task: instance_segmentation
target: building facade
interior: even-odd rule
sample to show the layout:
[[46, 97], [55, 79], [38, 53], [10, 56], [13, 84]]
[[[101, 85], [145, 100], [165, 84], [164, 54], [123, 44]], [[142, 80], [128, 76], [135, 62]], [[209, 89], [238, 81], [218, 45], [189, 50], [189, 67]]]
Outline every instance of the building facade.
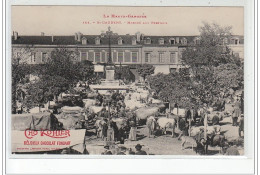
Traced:
[[[111, 53], [111, 61], [116, 65], [129, 65], [150, 64], [155, 67], [155, 73], [160, 73], [158, 72], [167, 73], [177, 71], [185, 66], [181, 63], [182, 53], [188, 45], [195, 44], [200, 41], [198, 36], [146, 36], [138, 32], [134, 35], [119, 35], [109, 30], [105, 33], [101, 33], [100, 35], [83, 35], [82, 33], [78, 32], [70, 36], [45, 36], [43, 32], [40, 36], [19, 36], [17, 32], [14, 32], [12, 39], [12, 51], [13, 57], [30, 64], [43, 64], [50, 56], [52, 51], [56, 48], [64, 47], [70, 50], [77, 51], [78, 55], [77, 57], [78, 61], [88, 60], [94, 63], [95, 65], [101, 63], [107, 63], [110, 51]], [[233, 53], [243, 59], [244, 59], [244, 40], [242, 36], [235, 36], [230, 39], [224, 40], [231, 49]]]

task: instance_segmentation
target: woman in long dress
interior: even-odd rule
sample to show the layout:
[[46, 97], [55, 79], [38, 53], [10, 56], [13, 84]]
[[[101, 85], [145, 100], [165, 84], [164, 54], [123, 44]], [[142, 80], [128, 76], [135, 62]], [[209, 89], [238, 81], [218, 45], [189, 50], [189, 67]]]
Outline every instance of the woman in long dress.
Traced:
[[112, 121], [110, 121], [112, 120], [108, 121], [107, 137], [107, 141], [114, 141], [114, 130], [112, 126]]
[[136, 122], [136, 118], [137, 117], [133, 116], [130, 121], [129, 123], [131, 128], [130, 131], [129, 136], [129, 140], [134, 141], [138, 140], [137, 139], [136, 135], [137, 131]]

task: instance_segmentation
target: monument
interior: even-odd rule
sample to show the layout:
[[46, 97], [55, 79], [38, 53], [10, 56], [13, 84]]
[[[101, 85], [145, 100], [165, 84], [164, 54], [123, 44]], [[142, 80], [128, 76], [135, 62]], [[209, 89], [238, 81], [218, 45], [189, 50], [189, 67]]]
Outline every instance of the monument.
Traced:
[[115, 90], [124, 91], [128, 91], [128, 87], [127, 86], [119, 85], [120, 84], [119, 80], [115, 80], [115, 66], [112, 61], [111, 50], [111, 36], [115, 35], [114, 34], [110, 29], [111, 29], [109, 25], [108, 30], [106, 33], [106, 37], [108, 37], [109, 53], [109, 54], [105, 68], [105, 71], [106, 79], [102, 80], [100, 85], [91, 85], [89, 86], [95, 90], [97, 90], [102, 93], [106, 93], [107, 90]]

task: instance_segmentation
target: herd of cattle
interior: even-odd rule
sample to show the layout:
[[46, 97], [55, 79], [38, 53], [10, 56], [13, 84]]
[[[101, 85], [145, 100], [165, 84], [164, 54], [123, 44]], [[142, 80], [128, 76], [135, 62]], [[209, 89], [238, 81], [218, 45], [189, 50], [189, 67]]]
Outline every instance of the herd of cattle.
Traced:
[[[115, 115], [108, 106], [100, 106], [97, 99], [98, 94], [94, 92], [89, 94], [86, 98], [82, 100], [84, 104], [82, 107], [76, 106], [65, 106], [61, 108], [61, 113], [56, 116], [63, 124], [64, 129], [80, 129], [78, 128], [92, 129], [96, 130], [97, 137], [104, 138], [106, 133], [102, 132], [104, 127], [109, 120], [114, 131], [114, 136], [115, 140], [120, 140], [122, 137], [127, 140], [130, 129], [129, 122], [134, 115], [137, 125], [146, 125], [149, 131], [147, 137], [150, 137], [151, 135], [166, 134], [170, 132], [172, 137], [175, 137], [184, 128], [180, 125], [186, 122], [185, 118], [187, 113], [187, 109], [174, 108], [169, 112], [165, 114], [165, 105], [159, 100], [150, 97], [148, 91], [139, 91], [122, 94], [124, 95], [124, 109], [126, 114], [125, 117], [119, 117]], [[179, 137], [182, 141], [182, 149], [185, 143], [190, 142], [193, 146], [192, 142], [196, 143], [196, 151], [201, 147], [201, 153], [206, 153], [208, 145], [214, 146], [218, 146], [223, 149], [227, 144], [225, 137], [222, 133], [219, 123], [222, 119], [231, 115], [232, 111], [232, 106], [230, 109], [227, 104], [226, 110], [220, 111], [214, 111], [213, 108], [208, 108], [207, 118], [208, 122], [211, 126], [206, 127], [207, 139], [203, 138], [205, 126], [203, 126], [204, 120], [203, 122], [204, 117], [203, 108], [195, 110], [193, 108], [193, 116], [187, 120], [191, 121], [188, 128], [189, 135], [185, 134], [181, 137]], [[109, 119], [101, 115], [104, 111], [109, 112]]]

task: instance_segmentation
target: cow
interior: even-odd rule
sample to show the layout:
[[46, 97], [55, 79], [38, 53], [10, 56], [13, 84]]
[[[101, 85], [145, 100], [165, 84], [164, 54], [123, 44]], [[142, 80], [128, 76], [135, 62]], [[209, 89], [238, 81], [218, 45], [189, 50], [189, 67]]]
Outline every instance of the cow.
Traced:
[[157, 124], [156, 120], [154, 116], [151, 116], [147, 118], [146, 127], [147, 125], [148, 131], [148, 136], [150, 139], [150, 135], [153, 135], [155, 130], [156, 130], [156, 126]]
[[98, 93], [92, 92], [91, 92], [87, 94], [87, 98], [93, 99], [97, 97], [98, 95]]
[[90, 106], [89, 109], [89, 111], [93, 113], [97, 114], [104, 108], [101, 106]]
[[139, 109], [135, 111], [136, 115], [136, 119], [139, 124], [142, 122], [140, 121], [146, 121], [147, 117], [152, 115], [156, 115], [158, 112], [159, 108], [157, 107], [142, 107], [144, 108], [139, 108]]
[[94, 99], [83, 99], [84, 106], [85, 108], [89, 108], [90, 106], [94, 106], [96, 104], [96, 100]]
[[217, 135], [208, 136], [207, 140], [206, 144], [207, 142], [206, 153], [207, 153], [208, 148], [207, 150], [208, 145], [213, 146], [211, 147], [219, 146], [220, 148], [219, 153], [224, 153], [224, 148], [226, 144], [226, 141], [225, 136], [219, 134], [215, 134]]
[[207, 126], [207, 135], [212, 135], [210, 136], [220, 134], [221, 130], [221, 126], [219, 125], [216, 125], [212, 126]]
[[[221, 135], [220, 136], [221, 128], [219, 125], [214, 125], [216, 126], [207, 126], [207, 139], [204, 139], [204, 126], [198, 127], [192, 127], [191, 130], [191, 136], [195, 136], [196, 139], [198, 143], [197, 142], [197, 146], [202, 145], [204, 148], [203, 153], [206, 153], [207, 155], [208, 145], [213, 146], [220, 146], [221, 150], [222, 151], [225, 144], [224, 141], [225, 141], [225, 137]], [[197, 149], [199, 149], [198, 146]]]
[[[211, 135], [211, 136], [216, 134], [220, 134], [221, 130], [221, 126], [217, 125], [213, 126], [207, 126], [207, 135]], [[199, 126], [201, 127], [191, 127], [191, 136], [196, 136], [200, 131], [202, 128], [204, 131], [204, 126]]]
[[175, 119], [164, 117], [162, 117], [157, 120], [158, 126], [162, 129], [163, 129], [164, 134], [166, 134], [166, 130], [169, 128], [173, 129], [172, 130], [172, 137], [175, 137], [175, 129], [176, 123]]

